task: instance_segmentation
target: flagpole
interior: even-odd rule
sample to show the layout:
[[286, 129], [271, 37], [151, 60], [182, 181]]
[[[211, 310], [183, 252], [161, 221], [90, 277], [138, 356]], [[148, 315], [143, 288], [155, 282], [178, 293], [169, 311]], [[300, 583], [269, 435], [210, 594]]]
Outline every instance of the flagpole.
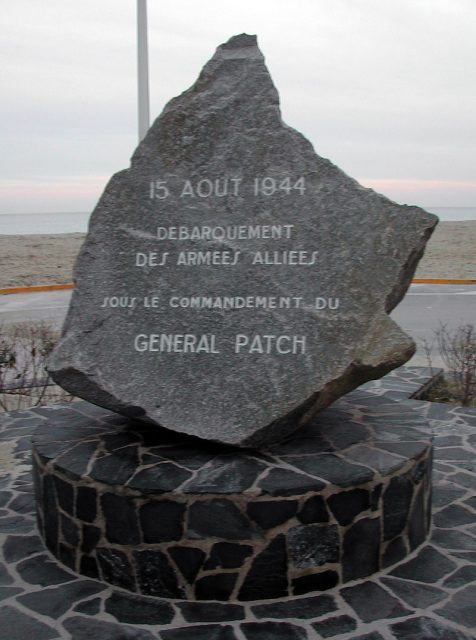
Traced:
[[138, 70], [138, 129], [139, 143], [145, 136], [149, 127], [149, 84], [148, 61], [147, 19], [147, 0], [137, 0], [137, 38], [138, 52], [137, 56]]

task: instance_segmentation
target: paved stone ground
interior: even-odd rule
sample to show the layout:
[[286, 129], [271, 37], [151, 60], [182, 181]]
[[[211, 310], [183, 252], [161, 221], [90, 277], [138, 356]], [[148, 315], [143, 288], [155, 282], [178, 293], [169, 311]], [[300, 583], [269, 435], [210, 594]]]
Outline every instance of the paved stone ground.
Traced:
[[[243, 604], [211, 602], [187, 602], [139, 596], [77, 575], [61, 566], [45, 549], [37, 533], [30, 461], [30, 436], [45, 416], [34, 410], [2, 414], [0, 420], [0, 640], [88, 640], [95, 638], [106, 640], [309, 640], [324, 638], [339, 640], [467, 640], [476, 638], [476, 443], [476, 410], [412, 400], [414, 410], [427, 418], [435, 439], [433, 530], [428, 541], [404, 561], [369, 579], [358, 580], [328, 591], [299, 597]], [[399, 400], [409, 398], [431, 378], [431, 371], [421, 368], [402, 368], [377, 381], [363, 386], [377, 395]]]

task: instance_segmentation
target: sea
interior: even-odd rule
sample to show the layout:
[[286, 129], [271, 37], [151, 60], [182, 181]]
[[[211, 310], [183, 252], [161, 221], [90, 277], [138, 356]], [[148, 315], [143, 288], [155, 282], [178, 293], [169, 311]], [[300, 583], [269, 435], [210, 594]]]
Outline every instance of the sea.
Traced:
[[[75, 212], [73, 213], [42, 213], [0, 214], [0, 235], [54, 234], [58, 234], [79, 232], [86, 233], [90, 212]], [[472, 207], [426, 207], [426, 210], [435, 214], [443, 221], [476, 221], [476, 206]]]

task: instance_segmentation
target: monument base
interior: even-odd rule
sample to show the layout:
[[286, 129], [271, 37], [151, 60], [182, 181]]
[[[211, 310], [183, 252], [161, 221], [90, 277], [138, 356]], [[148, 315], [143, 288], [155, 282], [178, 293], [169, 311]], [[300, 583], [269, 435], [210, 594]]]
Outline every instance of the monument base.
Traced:
[[33, 455], [38, 521], [45, 544], [58, 559], [77, 572], [144, 595], [195, 600], [245, 601], [278, 598], [331, 588], [340, 583], [366, 577], [401, 560], [424, 541], [430, 525], [431, 441], [423, 431], [424, 421], [404, 401], [399, 403], [358, 390], [343, 397], [287, 441], [263, 450], [237, 450], [181, 436], [165, 430], [132, 421], [82, 401], [58, 409], [33, 435]]

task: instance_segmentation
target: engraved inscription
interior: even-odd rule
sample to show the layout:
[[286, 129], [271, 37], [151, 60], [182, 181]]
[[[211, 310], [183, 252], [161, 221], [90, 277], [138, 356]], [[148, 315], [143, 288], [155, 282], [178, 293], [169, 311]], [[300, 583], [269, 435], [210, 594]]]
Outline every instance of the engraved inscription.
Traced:
[[[168, 273], [171, 267], [198, 268], [216, 267], [231, 270], [239, 266], [271, 269], [277, 267], [308, 268], [318, 265], [320, 253], [318, 248], [292, 247], [296, 234], [296, 226], [291, 221], [265, 221], [249, 224], [159, 224], [155, 229], [155, 241], [168, 250], [158, 251], [138, 247], [132, 257], [133, 265], [149, 274], [151, 268], [161, 268]], [[244, 294], [238, 295], [209, 295], [206, 291], [161, 296], [152, 294], [140, 296], [124, 292], [119, 295], [105, 295], [99, 307], [132, 313], [139, 307], [158, 313], [168, 308], [180, 315], [190, 311], [211, 310], [222, 311], [259, 310], [312, 310], [327, 314], [339, 311], [340, 298], [321, 295], [318, 290], [313, 297], [305, 298], [300, 294], [277, 295], [273, 291], [255, 295]], [[154, 352], [170, 354], [217, 354], [225, 352], [237, 355], [257, 355], [300, 356], [306, 353], [307, 337], [303, 335], [279, 334], [271, 332], [254, 334], [240, 333], [226, 341], [219, 335], [212, 333], [138, 333], [133, 340], [133, 349], [137, 352]], [[175, 178], [150, 180], [148, 197], [161, 202], [173, 196], [185, 202], [199, 203], [203, 199], [250, 196], [267, 200], [275, 196], [303, 196], [306, 191], [305, 177], [278, 177], [267, 175], [250, 179], [236, 175], [176, 180]], [[197, 247], [196, 242], [215, 243], [231, 243], [225, 248], [211, 246]], [[277, 241], [280, 250], [270, 250], [267, 241]], [[263, 243], [267, 250], [260, 250], [256, 243]], [[247, 247], [246, 242], [251, 243], [252, 251]]]

